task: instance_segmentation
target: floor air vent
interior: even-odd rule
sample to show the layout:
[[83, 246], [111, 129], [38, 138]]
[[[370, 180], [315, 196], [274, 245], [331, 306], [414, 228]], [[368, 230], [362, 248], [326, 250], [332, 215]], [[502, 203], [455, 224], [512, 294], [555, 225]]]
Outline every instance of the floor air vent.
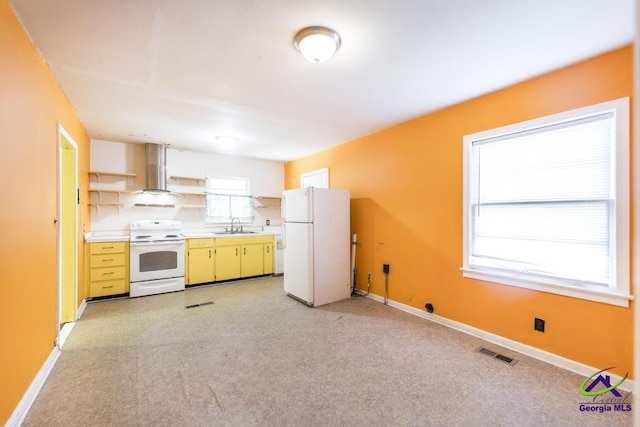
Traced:
[[209, 305], [211, 305], [215, 303], [212, 301], [206, 301], [208, 302], [204, 302], [190, 305], [185, 306], [186, 309], [190, 309], [192, 308], [204, 306]]
[[498, 359], [509, 364], [513, 366], [517, 363], [517, 360], [498, 353], [492, 351], [483, 347], [477, 348], [477, 352], [484, 354], [493, 358]]

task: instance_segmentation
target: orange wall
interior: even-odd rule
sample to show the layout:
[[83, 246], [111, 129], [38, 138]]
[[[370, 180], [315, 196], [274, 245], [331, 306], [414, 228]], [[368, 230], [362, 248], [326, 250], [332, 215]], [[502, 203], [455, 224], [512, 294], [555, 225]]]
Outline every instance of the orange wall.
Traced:
[[[329, 166], [331, 187], [351, 189], [351, 226], [360, 243], [356, 262], [358, 287], [365, 289], [367, 272], [373, 272], [372, 293], [383, 295], [382, 263], [390, 263], [389, 288], [390, 299], [424, 310], [425, 303], [432, 302], [438, 315], [599, 368], [615, 366], [618, 374], [632, 373], [632, 307], [626, 308], [463, 278], [459, 269], [462, 264], [462, 168], [464, 135], [618, 98], [632, 95], [632, 48], [626, 47], [595, 58], [422, 117], [290, 163], [285, 166], [285, 188], [298, 188], [300, 173]], [[533, 330], [534, 316], [546, 319], [546, 332], [542, 334]]]
[[0, 160], [0, 197], [2, 204], [0, 219], [3, 236], [0, 251], [2, 278], [0, 284], [0, 423], [4, 425], [15, 409], [28, 387], [54, 347], [57, 328], [57, 230], [52, 221], [57, 215], [57, 161], [57, 124], [61, 123], [79, 146], [79, 183], [84, 201], [79, 210], [79, 303], [85, 298], [82, 277], [82, 226], [89, 218], [85, 195], [88, 187], [89, 138], [52, 74], [30, 41], [6, 0], [0, 0], [0, 129], [2, 133]]

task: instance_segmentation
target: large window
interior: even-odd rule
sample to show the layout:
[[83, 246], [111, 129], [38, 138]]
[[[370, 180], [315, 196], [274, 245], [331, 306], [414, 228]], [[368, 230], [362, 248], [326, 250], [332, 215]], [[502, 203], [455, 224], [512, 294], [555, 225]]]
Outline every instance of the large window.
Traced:
[[464, 246], [463, 275], [468, 277], [626, 306], [629, 298], [629, 164], [628, 99], [622, 99], [463, 137], [464, 139], [465, 174], [464, 181]]
[[228, 177], [207, 177], [206, 184], [207, 220], [210, 222], [220, 223], [231, 222], [232, 218], [237, 218], [243, 223], [252, 223], [254, 218], [253, 198], [250, 194], [250, 183], [248, 178]]

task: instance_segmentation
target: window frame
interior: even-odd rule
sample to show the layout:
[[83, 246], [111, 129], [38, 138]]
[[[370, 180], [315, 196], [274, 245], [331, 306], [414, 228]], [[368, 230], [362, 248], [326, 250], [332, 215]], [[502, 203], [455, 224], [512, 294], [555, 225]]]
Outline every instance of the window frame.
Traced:
[[[518, 123], [463, 136], [463, 265], [461, 269], [463, 277], [594, 301], [626, 307], [633, 298], [629, 293], [630, 287], [630, 167], [629, 98], [626, 97]], [[472, 176], [472, 150], [474, 142], [505, 137], [512, 134], [533, 131], [566, 122], [588, 117], [600, 115], [611, 111], [615, 118], [615, 134], [612, 155], [615, 196], [612, 219], [614, 257], [610, 283], [608, 288], [577, 285], [576, 281], [560, 278], [534, 276], [519, 272], [487, 268], [475, 268], [470, 265], [470, 250], [473, 236], [471, 234], [473, 217], [471, 200]]]
[[[250, 218], [246, 217], [239, 218], [241, 224], [253, 224], [255, 217], [255, 211], [252, 203], [253, 197], [251, 194], [251, 182], [250, 178], [246, 177], [212, 175], [206, 177], [205, 184], [205, 203], [206, 207], [205, 214], [205, 223], [215, 225], [231, 223], [233, 217], [226, 219], [215, 219], [209, 216], [209, 195], [216, 195], [229, 196], [230, 198], [237, 197], [247, 198], [251, 204], [251, 209], [252, 215]], [[241, 181], [245, 181], [245, 194], [240, 194], [224, 193], [213, 191], [209, 188], [209, 179], [217, 179]]]

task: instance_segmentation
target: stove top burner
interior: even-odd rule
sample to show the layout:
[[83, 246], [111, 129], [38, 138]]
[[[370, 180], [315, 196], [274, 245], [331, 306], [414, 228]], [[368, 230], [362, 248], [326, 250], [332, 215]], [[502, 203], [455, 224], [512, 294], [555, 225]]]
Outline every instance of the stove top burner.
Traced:
[[181, 222], [172, 220], [139, 220], [137, 221], [132, 221], [130, 228], [130, 241], [139, 244], [173, 242], [177, 242], [184, 241], [184, 236], [180, 235], [181, 227]]
[[185, 240], [184, 236], [175, 234], [167, 235], [148, 235], [132, 236], [130, 240], [134, 243], [140, 243], [159, 242], [157, 243], [166, 242], [179, 242]]

